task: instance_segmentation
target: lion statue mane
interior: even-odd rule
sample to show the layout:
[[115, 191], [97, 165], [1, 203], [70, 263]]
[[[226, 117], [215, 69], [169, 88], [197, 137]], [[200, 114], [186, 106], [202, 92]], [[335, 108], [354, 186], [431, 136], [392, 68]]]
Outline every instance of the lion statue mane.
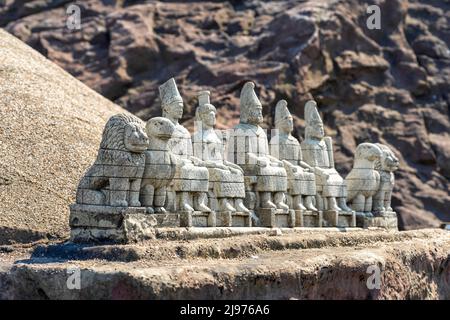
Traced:
[[382, 156], [375, 163], [375, 169], [379, 172], [380, 176], [380, 186], [377, 193], [374, 197], [373, 211], [377, 215], [393, 214], [394, 212], [391, 206], [391, 199], [395, 181], [394, 173], [399, 167], [399, 160], [388, 146], [381, 144], [376, 143], [382, 152]]
[[103, 132], [102, 139], [95, 163], [90, 167], [78, 185], [76, 203], [81, 204], [110, 206], [119, 207], [140, 207], [139, 192], [145, 165], [145, 156], [144, 151], [148, 148], [149, 140], [145, 132], [145, 126], [143, 121], [133, 115], [127, 114], [119, 114], [111, 117], [106, 124]]

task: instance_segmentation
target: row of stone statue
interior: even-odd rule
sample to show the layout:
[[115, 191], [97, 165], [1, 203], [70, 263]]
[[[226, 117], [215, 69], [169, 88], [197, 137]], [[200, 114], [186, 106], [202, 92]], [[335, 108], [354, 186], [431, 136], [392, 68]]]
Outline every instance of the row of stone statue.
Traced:
[[335, 169], [332, 139], [324, 136], [324, 127], [315, 102], [307, 102], [305, 108], [305, 137], [301, 144], [293, 135], [293, 119], [284, 100], [277, 102], [275, 113], [275, 129], [269, 144], [265, 130], [259, 126], [263, 121], [262, 106], [255, 92], [253, 82], [248, 82], [243, 86], [240, 97], [240, 123], [233, 128], [225, 131], [215, 130], [216, 108], [210, 102], [209, 91], [199, 92], [196, 114], [196, 131], [192, 136], [179, 122], [183, 114], [183, 101], [173, 78], [159, 87], [162, 104], [162, 117], [151, 118], [146, 124], [132, 115], [120, 114], [112, 117], [106, 125], [96, 161], [80, 182], [77, 193], [77, 204], [116, 207], [145, 207], [148, 213], [166, 214], [171, 213], [186, 214], [188, 222], [182, 219], [181, 225], [191, 226], [195, 214], [208, 216], [209, 225], [215, 225], [216, 213], [226, 214], [229, 220], [233, 215], [248, 216], [247, 225], [258, 224], [274, 227], [277, 215], [286, 216], [288, 226], [300, 225], [291, 221], [303, 214], [319, 215], [323, 212], [333, 213], [333, 217], [358, 215], [369, 217], [373, 215], [380, 216], [393, 213], [390, 202], [394, 179], [393, 172], [398, 166], [398, 160], [386, 145], [363, 143], [357, 147], [353, 169], [344, 180]]

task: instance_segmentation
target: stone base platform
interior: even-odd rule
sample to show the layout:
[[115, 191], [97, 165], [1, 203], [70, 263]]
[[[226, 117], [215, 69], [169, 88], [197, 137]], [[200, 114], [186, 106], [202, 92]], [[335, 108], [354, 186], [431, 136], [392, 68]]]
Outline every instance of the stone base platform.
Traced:
[[214, 211], [208, 212], [204, 212], [196, 211], [192, 212], [184, 211], [186, 212], [181, 211], [180, 214], [180, 227], [216, 227], [216, 214]]
[[69, 224], [71, 228], [71, 240], [75, 242], [106, 242], [125, 243], [155, 238], [154, 227], [157, 226], [156, 216], [147, 214], [145, 208], [137, 207], [117, 207], [74, 204], [70, 206], [70, 211]]
[[361, 214], [357, 214], [356, 217], [357, 226], [363, 228], [382, 228], [390, 230], [398, 230], [398, 221], [397, 216], [395, 212], [389, 212], [381, 216], [368, 217]]
[[261, 227], [295, 227], [295, 211], [293, 210], [274, 209], [264, 208], [259, 208], [256, 213], [259, 219]]
[[356, 216], [355, 212], [341, 212], [333, 210], [327, 210], [323, 212], [323, 226], [326, 227], [356, 227]]
[[305, 210], [307, 211], [299, 210], [295, 210], [295, 221], [296, 227], [322, 227], [323, 223], [323, 212], [321, 211], [317, 211]]
[[242, 212], [233, 212], [227, 211], [229, 212], [217, 212], [216, 215], [216, 226], [219, 227], [251, 227], [252, 223], [251, 214]]

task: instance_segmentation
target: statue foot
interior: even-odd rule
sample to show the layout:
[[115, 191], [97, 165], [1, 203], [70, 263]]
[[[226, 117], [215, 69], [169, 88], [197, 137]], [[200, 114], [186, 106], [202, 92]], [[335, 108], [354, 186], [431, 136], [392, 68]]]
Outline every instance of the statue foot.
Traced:
[[182, 211], [194, 212], [195, 211], [194, 208], [192, 208], [189, 204], [185, 203], [183, 203], [180, 208], [181, 212]]
[[250, 210], [247, 208], [245, 206], [242, 199], [237, 199], [235, 203], [235, 207], [238, 212], [249, 213], [250, 213]]
[[312, 196], [307, 196], [305, 199], [305, 206], [307, 210], [316, 211], [318, 211], [318, 209], [313, 205]]
[[154, 213], [154, 209], [151, 207], [147, 207], [146, 209], [146, 213], [149, 214], [153, 214]]
[[352, 212], [353, 210], [349, 207], [348, 207], [346, 203], [345, 198], [339, 198], [338, 200], [339, 202], [339, 206], [342, 211], [347, 212]]
[[167, 212], [165, 208], [163, 207], [155, 207], [154, 210], [155, 213], [165, 213]]
[[223, 198], [221, 199], [220, 200], [220, 207], [221, 211], [227, 211], [236, 212], [236, 210], [230, 203], [227, 198]]
[[198, 210], [196, 211], [205, 212], [211, 212], [211, 209], [209, 207], [202, 203], [203, 204], [199, 204], [196, 209]]
[[261, 208], [276, 209], [277, 207], [272, 201], [268, 200], [262, 203], [261, 204]]
[[138, 201], [132, 201], [134, 202], [130, 202], [130, 207], [141, 207], [141, 203]]
[[194, 202], [194, 206], [197, 211], [204, 212], [211, 212], [211, 210], [206, 204], [208, 198], [206, 193], [200, 193], [198, 196], [197, 200], [198, 201]]
[[282, 202], [278, 202], [277, 204], [277, 208], [280, 209], [287, 210], [289, 209], [288, 205]]
[[293, 206], [295, 210], [300, 210], [304, 211], [308, 209], [301, 203], [299, 202], [296, 203], [295, 202]]
[[337, 211], [339, 212], [343, 210], [337, 205], [336, 200], [335, 198], [331, 198], [330, 197], [329, 202], [328, 210]]

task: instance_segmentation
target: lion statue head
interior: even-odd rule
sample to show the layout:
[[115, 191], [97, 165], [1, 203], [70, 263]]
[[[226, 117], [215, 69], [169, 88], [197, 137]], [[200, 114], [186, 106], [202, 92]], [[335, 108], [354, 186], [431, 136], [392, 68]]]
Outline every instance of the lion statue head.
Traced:
[[100, 149], [111, 150], [126, 151], [136, 153], [140, 153], [146, 150], [149, 144], [149, 140], [144, 130], [145, 125], [142, 120], [132, 115], [123, 113], [112, 116], [108, 121], [104, 129], [100, 146]]
[[388, 146], [381, 144], [377, 143], [376, 145], [380, 148], [382, 152], [382, 156], [381, 157], [376, 163], [375, 167], [377, 170], [381, 170], [385, 171], [392, 172], [398, 169], [399, 167], [399, 160]]

